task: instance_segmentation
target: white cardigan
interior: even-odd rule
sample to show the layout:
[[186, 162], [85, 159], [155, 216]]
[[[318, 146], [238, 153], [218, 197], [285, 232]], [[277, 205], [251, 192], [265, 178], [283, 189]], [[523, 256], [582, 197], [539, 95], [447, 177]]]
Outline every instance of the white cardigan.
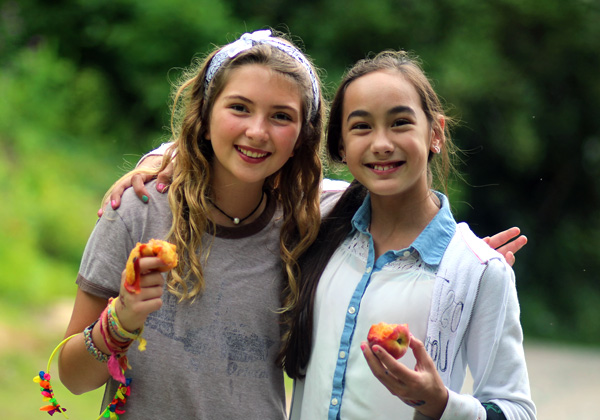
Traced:
[[[441, 377], [449, 391], [449, 400], [441, 420], [473, 420], [486, 418], [486, 411], [480, 402], [493, 402], [499, 406], [508, 420], [535, 420], [535, 407], [530, 396], [530, 390], [522, 343], [523, 336], [519, 319], [520, 311], [515, 286], [514, 273], [503, 257], [474, 235], [466, 224], [460, 223], [457, 228], [440, 264], [435, 281], [425, 345], [436, 364]], [[290, 420], [300, 420], [300, 410], [293, 408], [301, 406], [304, 384], [304, 380], [295, 381]], [[474, 379], [473, 395], [460, 394], [468, 364]], [[415, 419], [426, 419], [415, 410]]]

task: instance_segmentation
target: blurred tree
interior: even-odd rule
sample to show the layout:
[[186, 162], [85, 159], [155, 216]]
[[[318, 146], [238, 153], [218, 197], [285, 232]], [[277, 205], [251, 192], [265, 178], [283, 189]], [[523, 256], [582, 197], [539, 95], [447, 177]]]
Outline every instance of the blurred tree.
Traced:
[[[89, 229], [61, 229], [65, 217], [91, 210], [65, 209], [51, 200], [68, 196], [71, 202], [86, 202], [90, 209], [119, 171], [110, 163], [124, 154], [140, 153], [167, 136], [169, 84], [197, 53], [201, 55], [245, 32], [270, 26], [290, 33], [326, 72], [323, 78], [330, 94], [346, 67], [371, 52], [401, 48], [417, 53], [438, 89], [462, 123], [453, 136], [465, 153], [462, 171], [467, 182], [454, 181], [452, 197], [457, 218], [468, 221], [481, 236], [518, 224], [531, 241], [519, 255], [516, 268], [525, 326], [529, 334], [569, 337], [593, 343], [600, 332], [600, 286], [592, 276], [600, 267], [600, 217], [596, 210], [600, 196], [600, 120], [594, 115], [600, 104], [600, 24], [600, 3], [596, 0], [492, 0], [484, 2], [472, 0], [308, 0], [301, 2], [234, 0], [117, 0], [110, 2], [95, 0], [5, 0], [0, 6], [0, 173], [10, 177], [9, 206], [3, 203], [0, 218], [11, 221], [4, 229], [48, 263], [59, 261], [74, 272], [76, 260]], [[35, 206], [25, 211], [25, 202], [48, 202], [43, 215]], [[44, 241], [63, 235], [54, 248]], [[72, 188], [61, 193], [55, 184]]]

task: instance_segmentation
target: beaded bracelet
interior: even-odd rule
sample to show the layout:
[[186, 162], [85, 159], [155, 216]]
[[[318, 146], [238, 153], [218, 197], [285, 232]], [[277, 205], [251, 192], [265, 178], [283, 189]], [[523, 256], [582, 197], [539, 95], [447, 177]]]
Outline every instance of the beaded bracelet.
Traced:
[[85, 346], [87, 351], [98, 361], [102, 363], [106, 363], [109, 359], [109, 355], [104, 353], [96, 347], [93, 341], [92, 336], [92, 331], [98, 320], [96, 320], [89, 326], [84, 329], [83, 333]]

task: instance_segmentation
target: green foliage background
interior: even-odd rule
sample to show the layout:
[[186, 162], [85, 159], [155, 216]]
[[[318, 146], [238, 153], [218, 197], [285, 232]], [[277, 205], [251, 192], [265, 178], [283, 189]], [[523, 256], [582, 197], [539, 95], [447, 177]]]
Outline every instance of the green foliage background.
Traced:
[[[55, 316], [56, 303], [73, 297], [79, 260], [105, 190], [145, 152], [165, 139], [169, 117], [169, 84], [191, 60], [245, 32], [270, 26], [291, 33], [321, 68], [330, 94], [346, 67], [371, 52], [400, 48], [415, 52], [461, 125], [454, 133], [455, 142], [465, 151], [461, 171], [465, 179], [453, 181], [451, 194], [457, 219], [466, 220], [481, 237], [517, 224], [530, 239], [528, 246], [518, 254], [516, 269], [525, 333], [530, 337], [567, 340], [597, 346], [600, 333], [600, 285], [595, 276], [600, 270], [600, 118], [595, 114], [600, 107], [600, 2], [596, 0], [307, 0], [300, 2], [222, 0], [55, 0], [0, 0], [0, 178], [4, 183], [0, 208], [0, 342], [3, 369], [23, 363], [34, 347], [49, 352], [64, 330], [66, 319], [48, 324]], [[4, 374], [2, 388], [19, 379]]]

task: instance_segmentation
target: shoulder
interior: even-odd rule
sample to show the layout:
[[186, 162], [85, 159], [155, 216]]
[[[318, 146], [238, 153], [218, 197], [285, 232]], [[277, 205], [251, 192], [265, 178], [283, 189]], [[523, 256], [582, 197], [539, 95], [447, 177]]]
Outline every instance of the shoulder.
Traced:
[[449, 245], [444, 255], [444, 259], [446, 263], [446, 269], [452, 269], [456, 272], [473, 271], [480, 272], [483, 277], [497, 279], [514, 279], [514, 274], [512, 269], [501, 254], [487, 245], [483, 240], [475, 235], [466, 223], [459, 223], [454, 236]]
[[457, 224], [457, 228], [453, 239], [450, 244], [449, 248], [452, 248], [456, 252], [462, 253], [465, 257], [469, 256], [484, 264], [492, 260], [499, 259], [503, 260], [502, 255], [492, 248], [474, 233], [466, 223], [462, 222]]
[[146, 184], [146, 189], [148, 193], [149, 201], [146, 203], [142, 202], [136, 194], [133, 188], [126, 189], [122, 197], [122, 203], [118, 210], [120, 210], [121, 216], [124, 218], [129, 218], [136, 215], [137, 217], [148, 214], [148, 215], [161, 213], [169, 209], [168, 200], [168, 193], [159, 193], [156, 189], [156, 180], [153, 180]]
[[471, 260], [471, 262], [482, 266], [483, 270], [482, 277], [486, 279], [488, 283], [491, 282], [505, 284], [508, 282], [514, 282], [514, 273], [512, 269], [501, 254], [492, 248], [480, 238], [475, 235], [466, 223], [460, 223], [457, 227], [455, 238], [460, 245], [462, 257], [467, 260]]
[[[120, 207], [114, 210], [108, 206], [105, 210], [104, 214], [100, 220], [110, 225], [121, 224], [126, 231], [139, 242], [146, 234], [155, 236], [164, 231], [169, 229], [171, 222], [171, 213], [168, 200], [168, 194], [163, 194], [156, 191], [155, 180], [145, 185], [148, 192], [149, 199], [148, 203], [143, 203], [137, 196], [132, 188], [128, 188], [123, 194]], [[113, 230], [109, 226], [109, 231]]]

